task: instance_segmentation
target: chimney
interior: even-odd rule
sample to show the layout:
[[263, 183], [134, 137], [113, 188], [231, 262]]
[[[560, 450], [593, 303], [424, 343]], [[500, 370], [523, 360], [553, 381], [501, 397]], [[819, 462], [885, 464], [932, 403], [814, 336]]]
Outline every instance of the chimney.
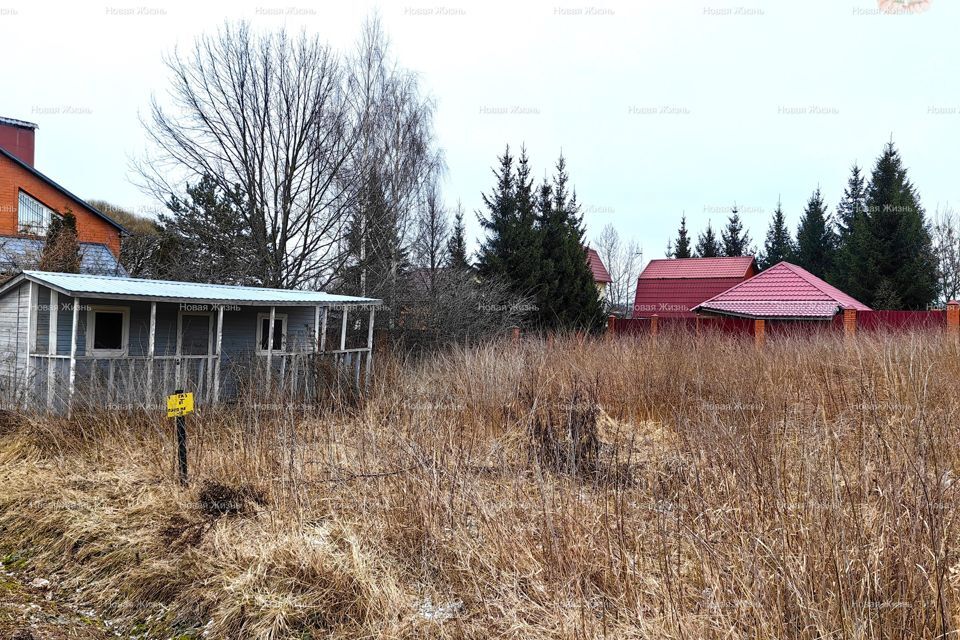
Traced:
[[28, 122], [0, 116], [0, 147], [23, 162], [32, 167], [34, 166], [35, 129], [38, 125]]

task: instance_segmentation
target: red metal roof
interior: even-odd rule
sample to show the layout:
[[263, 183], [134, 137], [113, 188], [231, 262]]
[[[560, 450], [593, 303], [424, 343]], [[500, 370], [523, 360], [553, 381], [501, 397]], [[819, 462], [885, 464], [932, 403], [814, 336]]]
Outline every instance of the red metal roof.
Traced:
[[633, 312], [633, 318], [656, 316], [696, 318], [693, 307], [743, 281], [756, 273], [754, 257], [742, 257], [667, 259], [652, 260], [643, 271], [638, 279]]
[[651, 260], [639, 277], [643, 279], [654, 278], [737, 278], [742, 280], [756, 273], [755, 259], [751, 256], [737, 257], [659, 259]]
[[586, 247], [588, 254], [588, 262], [594, 277], [595, 282], [600, 283], [609, 283], [613, 281], [610, 275], [599, 255], [597, 251], [591, 248]]
[[633, 318], [648, 317], [655, 315], [666, 317], [696, 317], [692, 309], [702, 302], [718, 294], [743, 281], [742, 278], [711, 278], [659, 279], [643, 278], [638, 280], [633, 311]]
[[867, 306], [798, 266], [785, 262], [781, 262], [767, 270], [719, 294], [697, 306], [695, 311], [754, 318], [769, 318], [830, 319], [840, 310], [849, 308], [861, 311], [871, 311]]

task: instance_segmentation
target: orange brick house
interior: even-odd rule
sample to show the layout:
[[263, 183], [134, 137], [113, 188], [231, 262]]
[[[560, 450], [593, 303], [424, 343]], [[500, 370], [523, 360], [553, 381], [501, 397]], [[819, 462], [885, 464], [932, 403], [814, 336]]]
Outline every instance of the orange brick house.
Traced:
[[[10, 264], [20, 268], [29, 268], [42, 246], [47, 229], [53, 216], [60, 216], [68, 210], [76, 217], [78, 237], [81, 243], [82, 270], [119, 271], [120, 244], [123, 227], [39, 171], [34, 166], [34, 147], [36, 124], [0, 116], [0, 270], [10, 271]], [[103, 268], [92, 269], [94, 262]]]

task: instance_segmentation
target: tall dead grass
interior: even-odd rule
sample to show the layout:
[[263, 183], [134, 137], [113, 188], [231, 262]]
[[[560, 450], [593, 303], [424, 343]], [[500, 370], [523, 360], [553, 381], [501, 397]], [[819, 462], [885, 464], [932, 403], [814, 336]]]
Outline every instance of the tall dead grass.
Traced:
[[30, 570], [54, 576], [60, 595], [93, 606], [130, 628], [168, 637], [171, 630], [226, 638], [347, 637], [438, 638], [749, 637], [804, 638], [945, 637], [958, 627], [957, 486], [960, 349], [942, 335], [862, 336], [850, 344], [828, 337], [771, 340], [763, 350], [734, 338], [661, 335], [658, 340], [556, 341], [550, 350], [540, 341], [453, 351], [427, 360], [383, 359], [368, 401], [321, 412], [275, 399], [199, 415], [189, 426], [191, 486], [183, 489], [174, 481], [172, 430], [168, 421], [152, 416], [87, 415], [68, 420], [6, 420], [0, 446], [0, 543], [30, 559]]

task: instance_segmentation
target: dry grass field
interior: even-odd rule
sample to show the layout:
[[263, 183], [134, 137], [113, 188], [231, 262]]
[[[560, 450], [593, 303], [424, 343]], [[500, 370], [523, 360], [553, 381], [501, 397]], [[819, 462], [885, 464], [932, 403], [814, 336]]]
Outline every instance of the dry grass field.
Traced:
[[953, 340], [940, 335], [769, 341], [763, 350], [731, 338], [660, 335], [658, 339], [565, 341], [491, 345], [415, 361], [382, 358], [374, 389], [365, 403], [345, 404], [320, 414], [276, 398], [197, 416], [190, 424], [190, 486], [176, 484], [171, 421], [154, 416], [78, 415], [71, 420], [4, 415], [0, 440], [0, 541], [5, 567], [51, 580], [57, 598], [94, 610], [132, 636], [167, 638], [951, 638], [960, 626], [957, 506], [960, 470], [960, 351]]

